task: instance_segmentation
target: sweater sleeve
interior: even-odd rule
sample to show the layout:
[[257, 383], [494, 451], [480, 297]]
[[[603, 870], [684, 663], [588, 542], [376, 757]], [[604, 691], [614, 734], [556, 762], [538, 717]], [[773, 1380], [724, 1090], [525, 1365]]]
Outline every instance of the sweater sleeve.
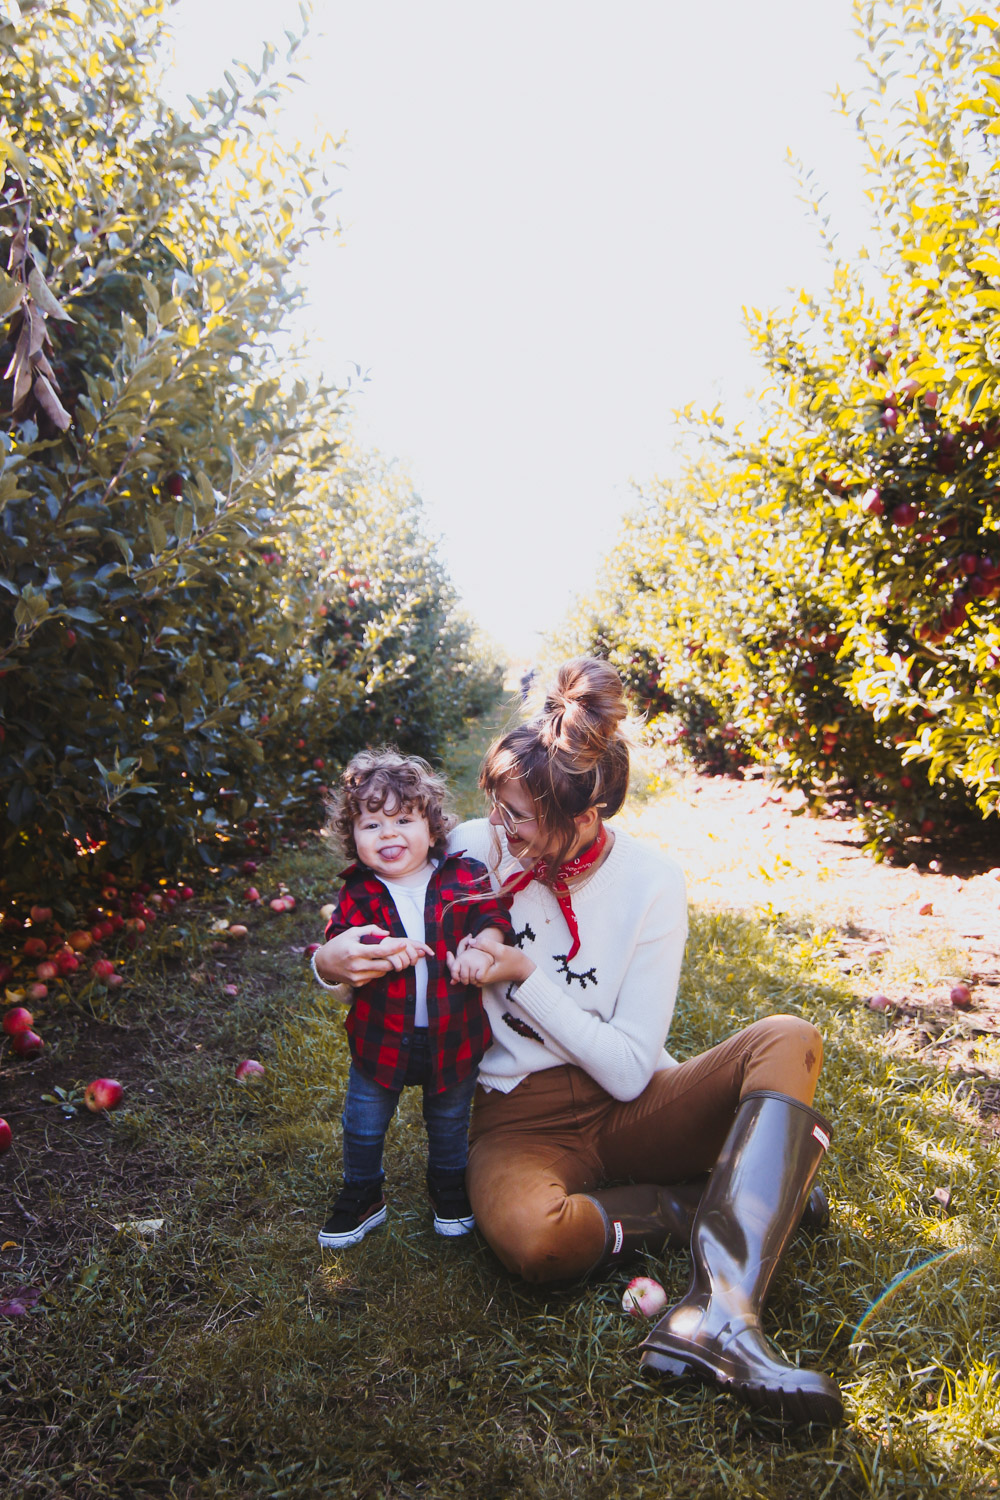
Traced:
[[646, 911], [609, 1020], [587, 1011], [539, 967], [516, 989], [517, 1005], [553, 1038], [563, 1051], [616, 1099], [627, 1101], [639, 1096], [665, 1058], [664, 1045], [672, 1017], [687, 933], [686, 899], [682, 872], [676, 869], [655, 894]]

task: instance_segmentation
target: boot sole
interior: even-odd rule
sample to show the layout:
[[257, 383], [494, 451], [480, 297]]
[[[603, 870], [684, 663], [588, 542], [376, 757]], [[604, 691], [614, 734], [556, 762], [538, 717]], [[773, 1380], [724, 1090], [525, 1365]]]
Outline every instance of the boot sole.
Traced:
[[693, 1378], [742, 1399], [750, 1405], [782, 1420], [802, 1426], [811, 1423], [832, 1427], [842, 1424], [844, 1413], [842, 1401], [836, 1392], [788, 1390], [749, 1383], [696, 1359], [667, 1354], [648, 1347], [642, 1354], [641, 1368], [677, 1379]]
[[319, 1245], [324, 1249], [343, 1249], [357, 1244], [370, 1232], [382, 1226], [387, 1220], [387, 1208], [384, 1204], [379, 1210], [353, 1229], [332, 1234], [322, 1230], [318, 1234]]
[[436, 1233], [444, 1237], [460, 1237], [468, 1234], [475, 1228], [475, 1217], [471, 1216], [455, 1219], [443, 1219], [435, 1215], [433, 1227]]

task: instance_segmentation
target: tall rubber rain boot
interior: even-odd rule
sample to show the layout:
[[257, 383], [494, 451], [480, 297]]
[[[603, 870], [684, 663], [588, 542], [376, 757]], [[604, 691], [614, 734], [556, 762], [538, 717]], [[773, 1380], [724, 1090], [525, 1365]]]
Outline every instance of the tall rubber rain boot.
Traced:
[[[643, 1251], [658, 1252], [670, 1247], [688, 1249], [697, 1211], [709, 1180], [708, 1174], [685, 1182], [666, 1185], [638, 1184], [598, 1190], [585, 1195], [600, 1208], [605, 1218], [606, 1241], [604, 1250], [589, 1275], [610, 1266], [623, 1265]], [[824, 1231], [829, 1223], [830, 1209], [823, 1189], [816, 1185], [808, 1197], [798, 1228], [813, 1233]]]
[[822, 1373], [794, 1366], [766, 1340], [760, 1326], [760, 1314], [779, 1265], [799, 1221], [818, 1167], [829, 1144], [830, 1126], [815, 1110], [785, 1095], [760, 1090], [744, 1097], [696, 1213], [691, 1240], [694, 1274], [686, 1296], [657, 1323], [643, 1344], [642, 1368], [677, 1377], [696, 1377], [729, 1391], [750, 1404], [793, 1422], [837, 1425], [843, 1418], [842, 1400], [836, 1383]]
[[604, 1218], [606, 1239], [603, 1252], [588, 1274], [593, 1274], [607, 1267], [625, 1263], [643, 1250], [661, 1251], [669, 1246], [686, 1248], [690, 1240], [691, 1228], [704, 1186], [703, 1179], [696, 1182], [663, 1186], [652, 1184], [636, 1184], [598, 1190], [585, 1195], [599, 1208]]

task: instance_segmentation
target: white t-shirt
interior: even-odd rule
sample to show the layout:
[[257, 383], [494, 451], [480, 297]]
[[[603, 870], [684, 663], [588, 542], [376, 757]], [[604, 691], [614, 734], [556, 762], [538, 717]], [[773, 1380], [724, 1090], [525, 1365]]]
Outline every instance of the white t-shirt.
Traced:
[[[395, 906], [401, 923], [408, 938], [419, 943], [425, 943], [425, 923], [424, 916], [427, 887], [437, 865], [430, 864], [424, 872], [414, 878], [413, 883], [403, 883], [378, 877], [387, 890]], [[414, 967], [416, 991], [415, 1026], [427, 1028], [429, 1022], [427, 1000], [428, 979], [426, 958], [421, 957]]]

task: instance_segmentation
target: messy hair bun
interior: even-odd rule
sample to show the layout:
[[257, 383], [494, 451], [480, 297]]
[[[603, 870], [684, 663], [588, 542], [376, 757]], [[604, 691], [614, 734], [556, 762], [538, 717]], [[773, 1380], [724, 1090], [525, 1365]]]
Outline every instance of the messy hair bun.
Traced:
[[622, 727], [628, 713], [621, 679], [608, 661], [581, 657], [562, 664], [546, 694], [540, 715], [503, 735], [486, 753], [479, 784], [488, 792], [497, 792], [504, 780], [521, 779], [531, 796], [546, 846], [545, 864], [553, 874], [577, 839], [574, 817], [595, 806], [603, 819], [613, 816], [624, 803], [629, 777], [629, 743]]
[[552, 753], [567, 756], [578, 773], [597, 767], [615, 742], [623, 743], [618, 734], [619, 726], [628, 714], [621, 680], [610, 664], [603, 660], [579, 658], [565, 663], [559, 668], [554, 686], [547, 693], [539, 723], [540, 737]]

